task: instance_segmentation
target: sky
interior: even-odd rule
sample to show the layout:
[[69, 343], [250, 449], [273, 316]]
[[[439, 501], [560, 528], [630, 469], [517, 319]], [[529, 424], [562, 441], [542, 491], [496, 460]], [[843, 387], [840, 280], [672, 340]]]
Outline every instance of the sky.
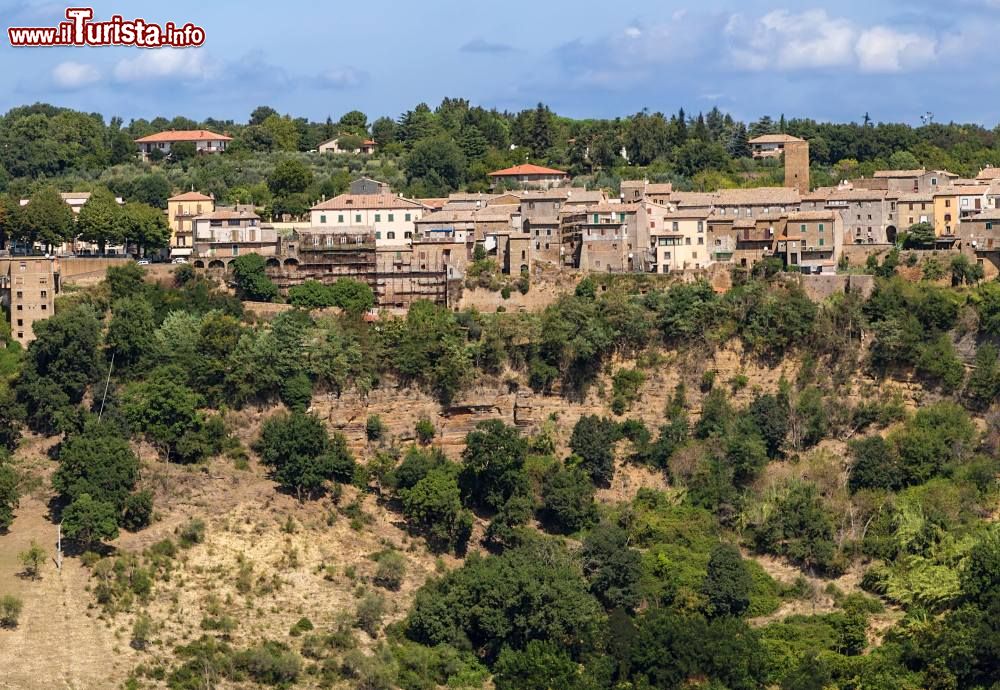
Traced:
[[[140, 0], [94, 1], [95, 20], [117, 15], [155, 22], [193, 23], [206, 29], [206, 42], [199, 48], [52, 47], [12, 48], [4, 34], [0, 40], [0, 110], [39, 101], [129, 119], [158, 116], [247, 120], [251, 109], [264, 103], [282, 112], [321, 121], [358, 108], [373, 118], [398, 115], [423, 101], [434, 107], [444, 97], [462, 97], [485, 107], [519, 111], [543, 101], [558, 113], [580, 118], [626, 116], [641, 110], [692, 113], [717, 107], [747, 121], [768, 114], [841, 122], [861, 120], [866, 112], [876, 121], [917, 123], [929, 112], [937, 122], [976, 122], [992, 128], [1000, 121], [1000, 52], [995, 47], [1000, 0], [840, 0], [836, 3], [744, 0], [630, 0], [620, 4], [604, 0], [483, 2], [444, 0], [362, 2], [177, 0], [166, 3]], [[2, 26], [53, 26], [63, 19], [66, 5], [44, 1], [0, 2]]]

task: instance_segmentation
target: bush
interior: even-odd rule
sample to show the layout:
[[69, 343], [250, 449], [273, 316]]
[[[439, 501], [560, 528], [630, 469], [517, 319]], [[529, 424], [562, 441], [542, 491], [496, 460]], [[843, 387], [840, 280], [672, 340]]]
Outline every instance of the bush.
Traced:
[[146, 649], [153, 632], [153, 622], [151, 618], [147, 613], [143, 612], [137, 616], [133, 626], [130, 644], [132, 648], [140, 651]]
[[375, 593], [367, 593], [358, 604], [355, 615], [355, 626], [363, 630], [371, 637], [377, 637], [379, 628], [385, 613], [385, 599], [381, 594]]
[[368, 416], [366, 423], [366, 437], [369, 442], [374, 442], [382, 440], [386, 430], [385, 425], [379, 415], [373, 414]]
[[41, 564], [45, 561], [47, 554], [33, 539], [29, 548], [19, 554], [19, 559], [23, 565], [25, 574], [29, 576], [32, 580], [36, 579], [39, 575]]
[[190, 521], [180, 528], [178, 535], [180, 546], [183, 548], [188, 548], [196, 544], [200, 544], [204, 541], [206, 528], [205, 524], [201, 519], [195, 518]]
[[299, 636], [306, 632], [312, 631], [315, 627], [308, 618], [304, 617], [298, 620], [291, 628], [289, 634], [294, 637]]
[[153, 499], [152, 492], [145, 490], [143, 491], [129, 495], [125, 502], [122, 524], [128, 531], [137, 531], [146, 527], [151, 523], [153, 512]]
[[18, 625], [19, 617], [23, 608], [23, 603], [21, 599], [15, 596], [8, 594], [0, 597], [0, 627], [9, 628], [14, 628]]
[[588, 527], [596, 521], [597, 509], [594, 499], [594, 487], [588, 475], [579, 467], [558, 469], [547, 476], [542, 486], [542, 517], [547, 526], [555, 531], [569, 534]]
[[418, 441], [423, 445], [429, 444], [433, 439], [436, 434], [436, 430], [431, 420], [425, 417], [421, 417], [415, 425], [415, 433]]
[[405, 558], [398, 551], [388, 550], [379, 555], [377, 559], [377, 569], [373, 581], [379, 586], [392, 591], [398, 591], [401, 586], [406, 573], [407, 565]]
[[569, 443], [573, 453], [581, 458], [581, 466], [595, 483], [607, 485], [612, 478], [614, 471], [614, 455], [615, 445], [620, 438], [620, 427], [612, 420], [595, 416], [582, 416], [574, 427]]

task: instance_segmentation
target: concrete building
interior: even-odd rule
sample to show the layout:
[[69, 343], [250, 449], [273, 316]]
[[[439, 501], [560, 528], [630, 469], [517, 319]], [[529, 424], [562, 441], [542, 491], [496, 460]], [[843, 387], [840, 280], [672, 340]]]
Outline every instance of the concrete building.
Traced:
[[162, 152], [165, 156], [170, 154], [172, 145], [183, 142], [193, 143], [198, 154], [207, 154], [224, 152], [232, 137], [222, 135], [206, 130], [178, 130], [162, 132], [136, 139], [135, 142], [138, 146], [140, 155], [145, 161], [154, 150]]
[[567, 172], [531, 164], [523, 164], [488, 173], [494, 188], [507, 189], [547, 189], [566, 185], [571, 181]]
[[776, 158], [784, 154], [789, 143], [805, 142], [804, 140], [785, 134], [765, 134], [749, 140], [753, 158]]
[[795, 212], [788, 214], [779, 221], [782, 227], [776, 242], [775, 253], [783, 258], [786, 266], [791, 270], [798, 268], [804, 272], [816, 274], [823, 273], [835, 273], [843, 248], [843, 220], [840, 214], [832, 210]]
[[167, 216], [170, 233], [169, 247], [172, 256], [189, 256], [193, 250], [194, 219], [200, 215], [212, 213], [215, 209], [214, 198], [194, 191], [190, 191], [171, 197], [167, 200]]
[[60, 275], [59, 260], [51, 257], [28, 256], [24, 257], [0, 258], [0, 303], [8, 314], [13, 339], [25, 347], [34, 339], [34, 322], [50, 317], [54, 311], [54, 299], [60, 290]]
[[264, 256], [272, 256], [277, 254], [278, 244], [278, 235], [274, 227], [263, 227], [260, 223], [260, 219], [251, 206], [237, 206], [235, 207], [220, 207], [209, 213], [203, 214], [194, 218], [194, 240], [193, 265], [198, 268], [220, 269], [229, 267], [236, 258], [242, 255], [254, 253]]
[[708, 221], [712, 214], [711, 210], [673, 211], [661, 205], [648, 204], [646, 212], [649, 228], [650, 241], [654, 256], [651, 271], [657, 273], [668, 273], [679, 270], [696, 269], [703, 268], [713, 262], [708, 230]]
[[310, 219], [312, 227], [351, 228], [373, 228], [377, 245], [381, 247], [404, 247], [409, 245], [417, 222], [428, 209], [418, 202], [398, 196], [383, 194], [341, 194], [331, 199], [323, 201], [311, 208]]
[[338, 135], [338, 136], [323, 142], [319, 145], [317, 150], [321, 153], [334, 153], [363, 154], [368, 155], [374, 153], [376, 146], [376, 141], [369, 139], [362, 139], [358, 146], [353, 148], [347, 148], [341, 145], [341, 140], [345, 135]]
[[389, 195], [393, 193], [389, 184], [366, 177], [362, 177], [355, 180], [350, 183], [348, 193], [352, 195]]

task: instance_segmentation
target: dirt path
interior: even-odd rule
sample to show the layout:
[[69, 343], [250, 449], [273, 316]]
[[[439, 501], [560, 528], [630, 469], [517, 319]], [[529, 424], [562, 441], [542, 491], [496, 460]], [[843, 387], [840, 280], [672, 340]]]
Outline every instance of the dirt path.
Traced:
[[[40, 499], [29, 497], [22, 500], [10, 533], [0, 536], [0, 594], [10, 593], [22, 598], [24, 605], [18, 627], [13, 630], [0, 630], [0, 688], [15, 690], [115, 688], [124, 680], [131, 663], [121, 658], [124, 644], [88, 607], [92, 599], [85, 589], [89, 575], [76, 559], [65, 559], [61, 574], [56, 568], [53, 560], [56, 530], [47, 517], [47, 507]], [[48, 552], [49, 557], [41, 569], [41, 579], [31, 581], [22, 577], [18, 554], [28, 548], [33, 538]]]

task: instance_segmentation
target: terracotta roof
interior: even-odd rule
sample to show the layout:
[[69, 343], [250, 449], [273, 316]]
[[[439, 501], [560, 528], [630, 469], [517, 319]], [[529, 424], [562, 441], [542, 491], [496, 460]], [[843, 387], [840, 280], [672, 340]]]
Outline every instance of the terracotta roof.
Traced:
[[566, 199], [566, 204], [578, 204], [599, 203], [607, 199], [606, 195], [603, 190], [582, 190], [574, 189]]
[[645, 192], [648, 194], [669, 194], [673, 192], [673, 187], [672, 183], [651, 183], [646, 185]]
[[933, 201], [933, 192], [922, 193], [916, 192], [907, 193], [899, 194], [896, 198], [899, 203], [911, 203], [920, 202], [925, 203]]
[[968, 219], [972, 221], [1000, 220], [1000, 209], [987, 209], [980, 213], [975, 215]]
[[991, 180], [1000, 179], [1000, 167], [988, 167], [981, 170], [977, 176], [977, 179], [984, 180]]
[[749, 140], [750, 145], [757, 144], [782, 143], [803, 141], [805, 140], [786, 134], [765, 134]]
[[751, 228], [756, 228], [756, 222], [752, 219], [742, 218], [744, 219], [735, 219], [733, 222], [733, 227], [734, 229], [738, 228], [742, 229]]
[[174, 201], [214, 201], [212, 197], [207, 196], [199, 192], [194, 191], [190, 191], [169, 198], [167, 202]]
[[712, 209], [695, 208], [688, 210], [680, 210], [656, 215], [655, 218], [662, 218], [665, 220], [703, 220], [708, 218], [713, 215]]
[[928, 172], [924, 169], [914, 169], [912, 170], [884, 170], [876, 171], [873, 175], [874, 178], [890, 178], [892, 179], [903, 178], [920, 177]]
[[886, 190], [850, 189], [839, 189], [834, 191], [826, 197], [826, 201], [881, 201], [885, 199], [887, 195]]
[[717, 205], [749, 205], [766, 204], [793, 205], [798, 203], [800, 199], [799, 193], [796, 189], [783, 187], [761, 187], [757, 188], [737, 189], [724, 189], [717, 192], [718, 198]]
[[431, 225], [439, 223], [448, 223], [461, 222], [470, 223], [475, 221], [475, 209], [450, 209], [446, 210], [442, 210], [423, 215], [416, 223], [420, 225]]
[[569, 176], [567, 172], [563, 171], [530, 164], [519, 165], [489, 173], [490, 177], [508, 176], [551, 175]]
[[427, 208], [422, 204], [416, 201], [388, 194], [362, 195], [342, 194], [317, 204], [310, 209], [315, 211], [324, 210], [352, 210], [356, 209], [369, 210]]
[[447, 198], [419, 198], [414, 200], [432, 209], [440, 210], [448, 200]]
[[788, 213], [787, 218], [789, 222], [835, 220], [836, 212], [832, 210], [824, 211], [803, 211]]
[[952, 185], [951, 186], [941, 187], [934, 193], [934, 196], [949, 196], [972, 195], [985, 195], [989, 190], [989, 186], [985, 185], [970, 185], [966, 186]]
[[673, 194], [671, 201], [679, 206], [709, 206], [714, 205], [718, 196], [714, 193], [690, 192], [677, 192]]
[[523, 191], [519, 192], [515, 195], [522, 200], [559, 200], [559, 201], [567, 199], [570, 195], [570, 190], [566, 189], [551, 189], [547, 190], [537, 190]]
[[189, 141], [231, 141], [232, 137], [222, 135], [206, 130], [171, 130], [150, 135], [136, 139], [136, 143], [176, 142]]
[[218, 220], [245, 219], [249, 220], [254, 219], [259, 219], [258, 214], [248, 211], [229, 208], [214, 211], [196, 216], [194, 220]]

